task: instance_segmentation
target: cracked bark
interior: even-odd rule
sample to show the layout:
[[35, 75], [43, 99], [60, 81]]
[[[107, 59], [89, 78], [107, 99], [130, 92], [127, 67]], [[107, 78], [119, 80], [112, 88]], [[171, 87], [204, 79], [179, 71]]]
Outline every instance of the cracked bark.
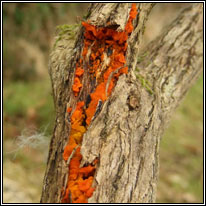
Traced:
[[[129, 74], [120, 77], [110, 98], [105, 102], [101, 111], [97, 118], [92, 122], [84, 136], [81, 151], [83, 158], [81, 164], [91, 163], [95, 158], [99, 157], [99, 164], [96, 170], [93, 186], [97, 188], [88, 202], [101, 203], [148, 203], [155, 202], [156, 188], [158, 173], [159, 142], [163, 132], [172, 114], [192, 84], [198, 77], [202, 71], [203, 65], [203, 5], [196, 3], [184, 10], [165, 31], [162, 35], [149, 44], [143, 53], [148, 52], [143, 61], [138, 62], [139, 48], [144, 29], [144, 25], [151, 10], [154, 5], [149, 3], [138, 3], [139, 15], [134, 23], [134, 30], [128, 41], [127, 62]], [[62, 188], [66, 187], [68, 169], [62, 157], [63, 151], [68, 139], [69, 131], [68, 127], [65, 123], [66, 104], [76, 104], [76, 100], [71, 96], [71, 89], [73, 82], [75, 64], [82, 48], [82, 27], [74, 41], [65, 37], [61, 40], [51, 54], [50, 59], [50, 70], [56, 114], [56, 123], [51, 141], [41, 200], [42, 203], [61, 203]], [[125, 25], [131, 4], [127, 3], [92, 3], [89, 8], [88, 17], [95, 26], [105, 26], [108, 20], [121, 31]], [[136, 75], [141, 75], [150, 83], [153, 94], [149, 93], [136, 77]]]

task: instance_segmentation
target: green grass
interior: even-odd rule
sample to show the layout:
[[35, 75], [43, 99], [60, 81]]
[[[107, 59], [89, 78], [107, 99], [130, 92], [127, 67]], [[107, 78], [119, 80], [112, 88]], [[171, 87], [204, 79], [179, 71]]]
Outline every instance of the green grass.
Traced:
[[[180, 106], [177, 110], [172, 119], [170, 126], [166, 131], [162, 139], [160, 149], [160, 178], [159, 195], [158, 202], [190, 202], [190, 200], [194, 200], [196, 202], [203, 202], [203, 184], [202, 180], [203, 168], [203, 124], [203, 74], [198, 80], [194, 86], [190, 89], [184, 100]], [[171, 191], [169, 194], [160, 191], [166, 188]], [[176, 181], [174, 177], [178, 177], [180, 181]], [[180, 194], [177, 196], [175, 198], [175, 194]]]
[[9, 119], [13, 118], [13, 123], [18, 124], [23, 121], [23, 125], [19, 125], [22, 129], [28, 121], [35, 124], [38, 128], [42, 128], [48, 125], [50, 132], [53, 126], [55, 112], [54, 109], [53, 101], [51, 93], [50, 82], [48, 81], [35, 81], [26, 83], [21, 81], [5, 83], [4, 86], [4, 96], [3, 94], [4, 99], [3, 104], [4, 118]]

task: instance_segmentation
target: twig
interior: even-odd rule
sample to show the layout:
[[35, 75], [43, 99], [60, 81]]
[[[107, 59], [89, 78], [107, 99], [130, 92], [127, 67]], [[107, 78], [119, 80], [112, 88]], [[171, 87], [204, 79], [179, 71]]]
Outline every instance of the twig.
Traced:
[[79, 146], [79, 143], [73, 150], [67, 161], [68, 166], [69, 165], [72, 158], [73, 158], [74, 154], [76, 151], [76, 150]]
[[106, 84], [106, 92], [105, 90], [106, 94], [106, 98], [107, 96], [108, 88], [110, 84], [112, 78], [114, 74], [118, 73], [120, 69], [124, 68], [126, 66], [121, 66], [123, 67], [120, 67], [114, 71], [110, 73], [112, 74], [109, 75], [109, 77]]

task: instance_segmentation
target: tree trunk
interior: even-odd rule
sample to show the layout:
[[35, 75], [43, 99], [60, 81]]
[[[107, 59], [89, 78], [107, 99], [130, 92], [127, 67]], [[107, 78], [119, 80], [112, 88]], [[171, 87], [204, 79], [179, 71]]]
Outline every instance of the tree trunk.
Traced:
[[[120, 76], [109, 98], [104, 102], [100, 112], [89, 126], [83, 137], [81, 148], [82, 159], [81, 166], [87, 165], [98, 159], [97, 167], [95, 171], [93, 185], [95, 190], [92, 196], [87, 201], [91, 203], [148, 203], [155, 202], [157, 180], [158, 176], [159, 143], [165, 127], [170, 119], [170, 117], [191, 85], [198, 77], [202, 71], [203, 65], [203, 4], [196, 3], [184, 10], [180, 14], [162, 35], [149, 44], [143, 53], [144, 58], [140, 58], [138, 49], [141, 42], [146, 20], [151, 10], [154, 5], [149, 3], [137, 3], [138, 15], [133, 21], [134, 29], [129, 38], [126, 56], [126, 62], [129, 72]], [[68, 106], [75, 105], [79, 101], [84, 99], [89, 90], [86, 85], [88, 81], [84, 80], [82, 93], [77, 98], [73, 95], [72, 88], [76, 64], [83, 48], [83, 39], [84, 29], [80, 26], [75, 39], [68, 38], [67, 34], [63, 35], [50, 56], [50, 70], [56, 114], [56, 123], [51, 141], [41, 200], [42, 203], [61, 203], [63, 194], [67, 186], [68, 172], [68, 166], [63, 158], [64, 149], [67, 144], [70, 130], [70, 126], [67, 121], [68, 117], [66, 110]], [[99, 27], [106, 27], [109, 21], [112, 27], [121, 32], [125, 27], [130, 9], [131, 3], [92, 3], [89, 8], [87, 17], [92, 25]], [[88, 74], [83, 78], [88, 78]]]

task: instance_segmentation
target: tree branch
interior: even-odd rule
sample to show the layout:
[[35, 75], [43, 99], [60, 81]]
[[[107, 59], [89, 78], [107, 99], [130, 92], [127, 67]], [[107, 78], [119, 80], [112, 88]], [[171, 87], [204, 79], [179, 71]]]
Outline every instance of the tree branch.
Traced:
[[[144, 87], [131, 75], [129, 79], [125, 77], [120, 78], [111, 97], [105, 105], [97, 119], [93, 123], [84, 136], [82, 147], [83, 162], [91, 162], [98, 157], [100, 158], [100, 164], [96, 172], [96, 189], [93, 195], [89, 200], [92, 202], [106, 203], [113, 202], [155, 202], [156, 183], [158, 174], [158, 155], [160, 138], [169, 119], [170, 114], [174, 111], [180, 100], [185, 94], [191, 84], [198, 76], [202, 70], [202, 10], [201, 5], [195, 4], [194, 6], [184, 10], [163, 35], [148, 46], [146, 50], [148, 54], [143, 62], [138, 64], [139, 71], [139, 75], [143, 76], [151, 85], [154, 95], [150, 95]], [[132, 63], [131, 69], [136, 73], [136, 67], [135, 52], [128, 54], [128, 58]], [[104, 155], [109, 153], [109, 157]]]
[[[194, 6], [183, 11], [163, 35], [149, 45], [146, 50], [148, 54], [143, 62], [138, 62], [138, 51], [146, 20], [151, 10], [154, 5], [138, 3], [139, 14], [134, 23], [134, 30], [129, 38], [126, 58], [129, 74], [120, 77], [111, 96], [104, 104], [100, 113], [90, 125], [84, 136], [81, 148], [82, 158], [82, 165], [92, 162], [96, 158], [100, 159], [95, 173], [93, 185], [96, 189], [88, 202], [104, 203], [154, 202], [158, 172], [158, 159], [159, 143], [165, 124], [169, 119], [170, 115], [191, 84], [201, 72], [202, 64], [202, 11], [201, 4], [194, 4]], [[56, 112], [56, 122], [50, 148], [41, 201], [42, 203], [61, 202], [62, 193], [61, 188], [65, 189], [67, 183], [68, 167], [62, 157], [63, 152], [68, 140], [69, 130], [66, 124], [68, 118], [65, 114], [67, 105], [75, 105], [78, 100], [71, 97], [71, 90], [73, 82], [75, 64], [78, 60], [83, 43], [83, 30], [80, 26], [76, 40], [67, 39], [65, 35], [57, 44], [50, 57], [50, 69]], [[120, 30], [124, 28], [128, 13], [129, 4], [125, 3], [93, 3], [89, 8], [88, 19], [95, 25], [105, 27], [109, 20], [112, 27]], [[137, 78], [138, 76], [150, 84], [153, 94], [149, 93]]]
[[162, 112], [168, 115], [173, 112], [180, 102], [180, 101], [188, 90], [192, 83], [196, 81], [203, 69], [203, 9], [202, 4], [197, 4], [197, 3], [187, 8], [183, 11], [179, 15], [161, 36], [156, 39], [147, 46], [143, 53], [145, 55], [144, 60], [137, 65], [138, 73], [145, 77], [150, 82], [157, 97], [160, 99]]

